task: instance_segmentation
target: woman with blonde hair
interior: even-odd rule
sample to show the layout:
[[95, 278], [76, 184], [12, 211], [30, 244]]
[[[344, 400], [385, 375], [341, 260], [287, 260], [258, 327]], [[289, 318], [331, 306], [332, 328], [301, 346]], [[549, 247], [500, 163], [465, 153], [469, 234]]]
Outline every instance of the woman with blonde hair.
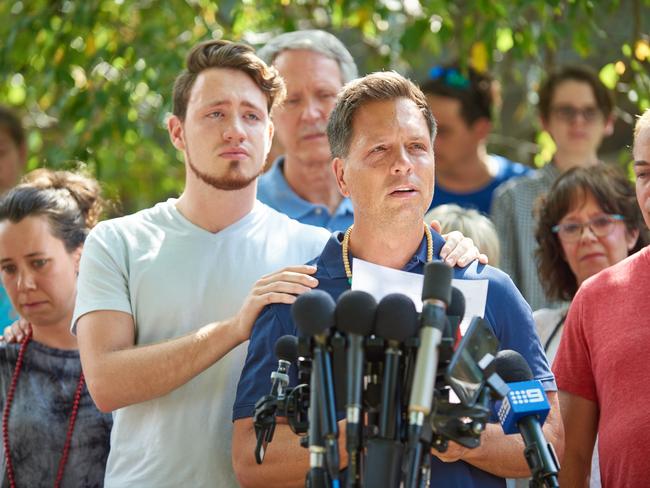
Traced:
[[89, 229], [96, 223], [102, 211], [99, 185], [95, 180], [78, 174], [41, 169], [28, 173], [22, 182], [0, 199], [0, 273], [3, 284], [17, 313], [31, 326], [20, 344], [0, 344], [0, 400], [2, 404], [2, 452], [5, 486], [50, 486], [89, 487], [102, 486], [112, 421], [110, 414], [103, 414], [98, 411], [88, 393], [81, 367], [76, 339], [69, 330], [75, 302], [77, 274], [83, 245]]

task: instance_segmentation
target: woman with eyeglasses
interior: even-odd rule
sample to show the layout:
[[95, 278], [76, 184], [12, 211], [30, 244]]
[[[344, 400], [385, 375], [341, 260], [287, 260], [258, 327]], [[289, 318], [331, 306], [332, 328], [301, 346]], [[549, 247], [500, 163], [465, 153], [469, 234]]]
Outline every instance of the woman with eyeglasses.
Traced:
[[[537, 331], [548, 358], [552, 362], [558, 349], [569, 304], [580, 286], [585, 280], [642, 248], [649, 242], [648, 235], [636, 198], [634, 187], [618, 168], [602, 165], [592, 167], [571, 169], [558, 178], [545, 198], [541, 199], [539, 207], [539, 221], [536, 233], [538, 245], [537, 256], [540, 279], [549, 297], [566, 302], [565, 306], [555, 309], [542, 309], [534, 312]], [[592, 487], [600, 486], [597, 460], [592, 465]]]
[[39, 486], [102, 487], [112, 422], [111, 415], [99, 412], [88, 393], [81, 367], [76, 337], [71, 334], [70, 327], [75, 302], [78, 267], [84, 241], [89, 230], [97, 221], [102, 209], [98, 183], [93, 179], [69, 172], [55, 172], [43, 169], [30, 172], [21, 183], [0, 199], [0, 276], [15, 309], [30, 325], [24, 339], [19, 344], [0, 344], [0, 400], [2, 408], [2, 486], [15, 487]]
[[[575, 168], [568, 171], [557, 180], [539, 206], [539, 222], [536, 233], [538, 245], [537, 256], [540, 279], [548, 296], [559, 301], [570, 302], [581, 284], [588, 278], [644, 247], [648, 243], [647, 232], [636, 199], [634, 187], [618, 168], [605, 165], [586, 168]], [[560, 341], [563, 323], [569, 303], [563, 307], [554, 310], [544, 309], [536, 311], [535, 316], [539, 335], [548, 357], [552, 361]]]

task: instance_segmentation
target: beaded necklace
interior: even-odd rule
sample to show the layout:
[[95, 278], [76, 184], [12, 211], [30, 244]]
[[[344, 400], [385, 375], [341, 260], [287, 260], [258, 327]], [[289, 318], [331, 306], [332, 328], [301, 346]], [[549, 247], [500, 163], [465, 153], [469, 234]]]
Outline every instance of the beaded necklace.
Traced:
[[[352, 273], [349, 260], [349, 241], [353, 225], [351, 225], [346, 231], [342, 243], [342, 256], [344, 268], [349, 283], [351, 286], [352, 277]], [[431, 231], [428, 225], [424, 221], [424, 229], [427, 241], [427, 262], [433, 261], [433, 241]]]
[[[9, 431], [8, 425], [11, 407], [14, 396], [18, 378], [22, 368], [26, 348], [32, 337], [32, 332], [30, 331], [23, 340], [20, 347], [16, 364], [11, 380], [3, 412], [2, 423], [2, 439], [6, 463], [6, 471], [9, 482], [11, 488], [16, 488], [15, 476], [10, 452]], [[81, 372], [75, 393], [65, 442], [56, 477], [54, 484], [55, 488], [59, 488], [62, 480], [65, 467], [68, 458], [72, 436], [77, 415], [81, 396], [84, 385], [84, 377], [83, 372]]]

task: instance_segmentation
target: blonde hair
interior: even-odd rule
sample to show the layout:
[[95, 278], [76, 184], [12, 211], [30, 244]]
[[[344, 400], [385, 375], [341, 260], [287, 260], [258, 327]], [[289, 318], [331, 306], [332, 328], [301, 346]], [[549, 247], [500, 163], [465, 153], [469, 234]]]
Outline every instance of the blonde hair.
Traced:
[[489, 264], [495, 267], [499, 267], [500, 255], [500, 246], [497, 232], [495, 227], [490, 219], [476, 210], [464, 208], [454, 204], [440, 205], [429, 211], [425, 216], [425, 221], [430, 224], [432, 220], [438, 220], [441, 225], [441, 233], [447, 233], [453, 231], [460, 231], [463, 235], [472, 239], [480, 251], [488, 256]]

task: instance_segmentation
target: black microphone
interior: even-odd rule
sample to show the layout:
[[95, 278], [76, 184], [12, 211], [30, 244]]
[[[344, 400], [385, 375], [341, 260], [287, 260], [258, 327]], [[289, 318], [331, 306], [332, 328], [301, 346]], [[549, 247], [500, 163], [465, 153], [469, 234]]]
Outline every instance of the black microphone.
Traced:
[[462, 292], [457, 288], [452, 286], [451, 293], [451, 299], [446, 311], [448, 325], [443, 335], [440, 348], [439, 365], [443, 366], [449, 363], [454, 353], [457, 342], [460, 338], [459, 329], [460, 324], [465, 314], [465, 298]]
[[450, 336], [455, 340], [458, 334], [458, 328], [464, 317], [466, 304], [464, 294], [457, 288], [452, 286], [451, 293], [451, 299], [446, 312], [450, 323]]
[[[322, 456], [325, 455], [328, 472], [332, 480], [337, 480], [339, 472], [338, 429], [336, 415], [331, 362], [327, 344], [329, 329], [334, 326], [336, 304], [329, 294], [321, 290], [311, 290], [299, 296], [291, 307], [291, 312], [294, 322], [302, 335], [313, 338], [312, 382], [310, 386], [316, 390], [316, 395], [311, 395], [310, 412], [318, 411], [318, 415], [310, 415], [310, 437], [309, 441], [310, 459], [310, 466], [318, 471], [322, 469]], [[312, 439], [312, 423], [320, 423], [320, 429], [314, 428], [313, 433], [320, 431], [317, 439]], [[317, 409], [313, 399], [318, 401]]]
[[[364, 369], [365, 367], [364, 338], [372, 333], [377, 305], [376, 301], [371, 294], [358, 290], [348, 290], [339, 297], [335, 312], [337, 329], [347, 335], [347, 348], [346, 352], [347, 366], [346, 391], [346, 447], [349, 456], [348, 467], [348, 486], [356, 486], [359, 482], [359, 476], [360, 472], [359, 459], [362, 438], [361, 431], [363, 424], [362, 398]], [[337, 377], [337, 382], [341, 379]]]
[[400, 359], [402, 352], [399, 346], [418, 331], [418, 316], [413, 301], [403, 294], [393, 293], [385, 296], [378, 304], [375, 328], [375, 334], [387, 342], [385, 353], [380, 412], [379, 431], [379, 437], [393, 440], [396, 436], [396, 422], [399, 414], [397, 392], [398, 381], [400, 366]]
[[524, 453], [534, 481], [550, 488], [558, 487], [559, 461], [552, 445], [546, 441], [541, 427], [550, 409], [544, 390], [540, 382], [534, 379], [532, 372], [527, 362], [518, 352], [510, 350], [503, 350], [498, 353], [495, 360], [495, 368], [498, 375], [509, 385], [510, 391], [503, 401], [498, 409], [498, 416], [503, 429], [506, 434], [520, 433], [524, 441], [525, 447]]
[[430, 262], [425, 265], [422, 295], [423, 305], [421, 315], [420, 344], [417, 354], [408, 409], [409, 417], [409, 424], [407, 470], [407, 481], [406, 486], [409, 488], [417, 486], [417, 480], [419, 464], [418, 446], [425, 417], [431, 412], [442, 338], [447, 326], [446, 309], [451, 300], [451, 290], [452, 268], [442, 262]]
[[297, 360], [298, 352], [298, 338], [292, 335], [284, 335], [277, 340], [275, 346], [275, 353], [278, 360], [278, 369], [271, 374], [272, 386], [271, 395], [275, 396], [280, 400], [284, 398], [289, 382], [289, 372], [291, 364]]
[[272, 441], [275, 428], [275, 420], [278, 402], [284, 400], [285, 395], [289, 382], [289, 372], [291, 364], [296, 361], [298, 350], [298, 340], [295, 336], [289, 335], [281, 336], [276, 342], [275, 347], [275, 353], [278, 360], [278, 370], [271, 373], [272, 388], [269, 395], [261, 399], [256, 405], [256, 412], [255, 419], [257, 435], [257, 439], [255, 451], [255, 455], [257, 463], [262, 464], [268, 444]]

